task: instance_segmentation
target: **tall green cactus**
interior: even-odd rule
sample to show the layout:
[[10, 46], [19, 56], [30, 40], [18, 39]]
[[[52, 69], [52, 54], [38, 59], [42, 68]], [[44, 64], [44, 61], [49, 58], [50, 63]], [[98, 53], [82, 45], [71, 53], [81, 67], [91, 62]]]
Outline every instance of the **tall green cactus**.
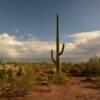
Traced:
[[59, 15], [57, 13], [57, 17], [56, 22], [57, 26], [56, 29], [57, 27], [56, 32], [56, 61], [54, 58], [53, 54], [53, 50], [51, 50], [51, 58], [54, 63], [55, 63], [58, 76], [60, 76], [61, 72], [61, 66], [60, 61], [60, 57], [63, 53], [65, 45], [63, 44], [65, 43], [63, 43], [61, 51], [60, 50], [60, 46], [59, 33]]

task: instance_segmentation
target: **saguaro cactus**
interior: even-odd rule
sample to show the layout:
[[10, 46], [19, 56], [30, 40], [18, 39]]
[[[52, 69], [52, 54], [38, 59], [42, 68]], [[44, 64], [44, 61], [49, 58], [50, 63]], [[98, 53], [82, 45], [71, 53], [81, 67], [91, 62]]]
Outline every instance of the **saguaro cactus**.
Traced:
[[60, 57], [63, 53], [65, 45], [63, 44], [65, 43], [63, 43], [61, 51], [60, 50], [60, 46], [59, 33], [59, 15], [57, 13], [56, 25], [57, 23], [56, 30], [56, 61], [54, 58], [53, 54], [53, 50], [51, 50], [51, 58], [54, 63], [55, 63], [58, 76], [60, 76], [61, 70]]

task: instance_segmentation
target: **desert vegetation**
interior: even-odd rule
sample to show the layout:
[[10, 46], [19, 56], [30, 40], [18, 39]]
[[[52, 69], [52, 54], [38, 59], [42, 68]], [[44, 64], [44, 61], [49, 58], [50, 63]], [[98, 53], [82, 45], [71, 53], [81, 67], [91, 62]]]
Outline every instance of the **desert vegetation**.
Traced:
[[[28, 93], [32, 90], [35, 91], [34, 87], [35, 88], [37, 86], [46, 86], [50, 89], [49, 87], [54, 84], [66, 84], [71, 83], [71, 82], [73, 79], [73, 77], [82, 77], [80, 78], [84, 80], [80, 80], [84, 82], [90, 83], [89, 87], [93, 88], [98, 89], [100, 88], [100, 58], [96, 56], [92, 56], [86, 63], [62, 63], [61, 68], [62, 78], [61, 76], [61, 81], [58, 82], [57, 77], [56, 68], [54, 64], [46, 63], [45, 62], [41, 63], [37, 63], [17, 62], [6, 62], [0, 61], [0, 97], [10, 98], [11, 97], [22, 96]], [[73, 83], [74, 85], [74, 82]]]

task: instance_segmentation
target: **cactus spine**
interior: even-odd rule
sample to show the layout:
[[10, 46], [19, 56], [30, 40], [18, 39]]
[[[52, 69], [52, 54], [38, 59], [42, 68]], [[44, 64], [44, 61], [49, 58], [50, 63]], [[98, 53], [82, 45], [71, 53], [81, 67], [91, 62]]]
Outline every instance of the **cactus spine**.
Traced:
[[56, 67], [56, 70], [59, 77], [61, 73], [61, 66], [60, 61], [60, 57], [63, 53], [65, 45], [63, 44], [65, 43], [63, 43], [61, 51], [60, 50], [60, 45], [59, 32], [59, 15], [57, 13], [56, 24], [57, 24], [56, 29], [56, 61], [54, 58], [53, 54], [53, 50], [51, 50], [51, 58], [54, 63], [55, 63]]

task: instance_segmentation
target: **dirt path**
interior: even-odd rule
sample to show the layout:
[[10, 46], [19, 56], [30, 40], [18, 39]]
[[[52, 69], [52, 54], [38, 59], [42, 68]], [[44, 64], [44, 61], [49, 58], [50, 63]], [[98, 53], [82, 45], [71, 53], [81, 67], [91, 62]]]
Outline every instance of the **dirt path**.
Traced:
[[73, 78], [71, 82], [66, 85], [54, 85], [50, 86], [51, 90], [51, 91], [49, 91], [50, 89], [47, 88], [49, 87], [43, 86], [45, 87], [41, 86], [42, 87], [38, 86], [37, 85], [36, 90], [32, 91], [29, 95], [27, 95], [24, 97], [17, 98], [15, 99], [13, 98], [12, 100], [100, 100], [100, 89], [96, 89], [90, 88], [87, 87], [91, 84], [82, 82], [80, 78]]

